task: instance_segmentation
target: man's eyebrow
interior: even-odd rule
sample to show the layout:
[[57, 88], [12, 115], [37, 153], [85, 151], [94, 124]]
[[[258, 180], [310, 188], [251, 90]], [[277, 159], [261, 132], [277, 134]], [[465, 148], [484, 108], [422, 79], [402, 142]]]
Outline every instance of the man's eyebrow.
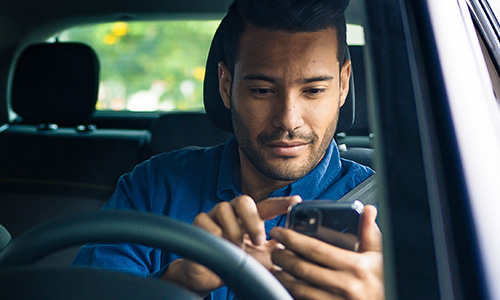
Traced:
[[[260, 74], [250, 74], [243, 77], [242, 80], [259, 80], [266, 81], [272, 83], [274, 83], [278, 81], [276, 78]], [[303, 84], [314, 82], [323, 81], [329, 81], [334, 79], [334, 77], [332, 76], [325, 75], [323, 76], [317, 76], [309, 78], [301, 78], [296, 81], [300, 83]]]
[[266, 81], [271, 83], [275, 83], [277, 81], [275, 78], [268, 76], [260, 74], [250, 74], [243, 77], [242, 80], [259, 80]]
[[330, 81], [334, 79], [334, 77], [333, 76], [329, 76], [325, 75], [326, 76], [319, 76], [308, 78], [304, 78], [299, 80], [299, 82], [304, 84], [307, 83], [322, 81]]

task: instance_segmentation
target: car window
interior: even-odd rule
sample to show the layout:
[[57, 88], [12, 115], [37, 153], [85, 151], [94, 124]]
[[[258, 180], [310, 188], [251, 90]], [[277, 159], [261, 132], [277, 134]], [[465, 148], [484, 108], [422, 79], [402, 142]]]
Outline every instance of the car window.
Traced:
[[496, 0], [490, 0], [489, 3], [491, 7], [495, 13], [496, 16], [499, 16], [500, 14], [500, 1]]
[[487, 48], [480, 34], [478, 32], [478, 38], [480, 42], [481, 47], [488, 70], [492, 84], [495, 96], [499, 105], [500, 105], [500, 76], [495, 67], [495, 64], [490, 54], [489, 53]]
[[83, 42], [91, 46], [97, 53], [100, 63], [100, 78], [99, 97], [97, 105], [97, 110], [132, 111], [146, 111], [199, 110], [203, 108], [202, 97], [202, 85], [205, 69], [205, 62], [212, 37], [220, 20], [137, 22], [120, 22], [76, 27], [62, 32], [59, 36], [59, 40]]
[[[220, 20], [175, 20], [177, 21], [139, 22], [119, 22], [75, 27], [67, 30], [55, 37], [61, 41], [73, 41], [86, 43], [96, 51], [100, 62], [100, 83], [97, 110], [108, 111], [194, 111], [203, 110], [203, 82], [205, 71], [205, 64], [211, 40]], [[363, 29], [360, 25], [348, 25], [348, 42], [352, 45], [364, 45], [365, 41]]]
[[500, 96], [500, 25], [496, 16], [496, 9], [498, 9], [498, 2], [482, 2], [478, 0], [470, 0], [467, 2], [469, 7], [475, 27], [476, 33], [479, 40], [482, 52], [492, 84], [495, 96], [498, 102]]

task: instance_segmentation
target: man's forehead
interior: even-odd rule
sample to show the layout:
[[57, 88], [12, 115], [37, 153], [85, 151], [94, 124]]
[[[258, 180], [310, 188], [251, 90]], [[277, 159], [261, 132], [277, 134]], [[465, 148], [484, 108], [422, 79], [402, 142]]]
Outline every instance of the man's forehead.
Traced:
[[299, 32], [293, 32], [281, 30], [271, 30], [253, 26], [249, 26], [240, 37], [238, 50], [238, 58], [242, 53], [248, 55], [263, 54], [262, 51], [267, 52], [273, 51], [271, 54], [275, 52], [280, 52], [285, 53], [294, 51], [298, 53], [315, 47], [322, 48], [336, 56], [338, 49], [337, 37], [334, 29], [328, 28], [320, 31], [308, 32], [303, 31]]
[[[336, 37], [332, 29], [327, 29], [315, 32], [292, 32], [276, 30], [269, 30], [256, 27], [248, 29], [242, 37], [240, 41], [239, 54], [236, 63], [236, 68], [243, 68], [246, 74], [251, 73], [258, 73], [265, 69], [266, 73], [280, 72], [284, 69], [289, 69], [305, 67], [310, 68], [338, 68], [339, 64], [337, 57], [337, 44]], [[324, 74], [311, 74], [311, 76], [322, 75]], [[308, 74], [311, 70], [303, 70]]]

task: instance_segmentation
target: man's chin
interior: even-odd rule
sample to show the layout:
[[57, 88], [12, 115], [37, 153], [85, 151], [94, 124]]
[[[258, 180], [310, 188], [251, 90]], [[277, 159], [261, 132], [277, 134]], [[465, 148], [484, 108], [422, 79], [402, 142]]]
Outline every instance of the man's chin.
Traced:
[[282, 159], [280, 164], [271, 164], [262, 168], [259, 168], [262, 173], [273, 180], [290, 182], [299, 180], [305, 176], [311, 171], [310, 167], [303, 164], [297, 164], [295, 163], [291, 164]]

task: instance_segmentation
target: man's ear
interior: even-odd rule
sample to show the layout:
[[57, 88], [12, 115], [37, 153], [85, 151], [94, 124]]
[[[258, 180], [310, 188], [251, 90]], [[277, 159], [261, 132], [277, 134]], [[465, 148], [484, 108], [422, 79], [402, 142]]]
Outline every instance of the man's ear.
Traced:
[[344, 104], [349, 91], [350, 84], [351, 68], [351, 60], [347, 59], [344, 63], [341, 69], [340, 74], [340, 106], [341, 108]]
[[230, 109], [231, 84], [231, 75], [228, 68], [227, 67], [224, 62], [220, 61], [218, 65], [218, 70], [219, 88], [219, 92], [223, 101], [224, 105], [227, 109]]

